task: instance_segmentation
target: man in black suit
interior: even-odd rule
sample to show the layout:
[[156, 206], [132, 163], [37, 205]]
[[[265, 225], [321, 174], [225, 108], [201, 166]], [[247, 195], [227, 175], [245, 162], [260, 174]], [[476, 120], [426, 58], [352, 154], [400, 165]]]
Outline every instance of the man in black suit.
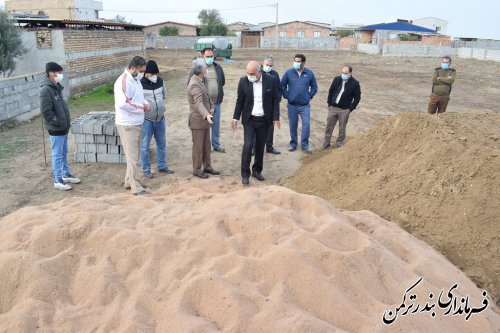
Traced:
[[248, 62], [246, 71], [247, 75], [241, 78], [238, 85], [237, 98], [232, 124], [233, 131], [236, 130], [238, 121], [241, 117], [244, 130], [244, 142], [242, 154], [241, 169], [242, 183], [245, 185], [249, 184], [250, 170], [250, 166], [252, 154], [252, 148], [255, 139], [256, 145], [256, 151], [251, 175], [261, 181], [265, 179], [262, 175], [264, 148], [269, 127], [272, 123], [279, 128], [280, 124], [279, 119], [279, 99], [278, 84], [272, 76], [261, 72], [259, 63], [255, 61]]

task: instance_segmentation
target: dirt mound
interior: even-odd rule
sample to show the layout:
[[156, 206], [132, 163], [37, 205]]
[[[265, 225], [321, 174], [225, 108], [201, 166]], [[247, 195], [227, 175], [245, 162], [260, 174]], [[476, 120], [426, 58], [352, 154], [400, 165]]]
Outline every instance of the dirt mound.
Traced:
[[138, 198], [125, 194], [94, 199], [74, 198], [44, 206], [24, 208], [4, 218], [0, 227], [0, 332], [81, 332], [217, 332], [330, 332], [334, 331], [377, 332], [392, 328], [396, 331], [412, 331], [417, 326], [421, 331], [466, 332], [491, 332], [500, 326], [500, 318], [492, 304], [483, 312], [474, 314], [466, 321], [464, 315], [444, 316], [444, 310], [436, 310], [436, 319], [428, 312], [399, 317], [388, 327], [382, 322], [383, 314], [400, 305], [405, 290], [421, 277], [425, 279], [412, 291], [425, 299], [427, 293], [449, 288], [457, 282], [456, 297], [470, 296], [469, 307], [482, 308], [483, 294], [466, 276], [432, 248], [394, 225], [369, 212], [342, 213], [321, 198], [296, 193], [281, 186], [256, 186], [242, 189], [240, 184], [212, 180], [208, 182], [189, 183], [168, 187], [149, 198]]
[[325, 152], [323, 156], [307, 162], [297, 174], [286, 181], [285, 185], [300, 192], [317, 195], [330, 201], [337, 207], [350, 210], [370, 210], [389, 220], [397, 222], [406, 230], [439, 250], [483, 288], [489, 290], [498, 302], [500, 294], [500, 167], [499, 159], [500, 145], [500, 113], [472, 114], [452, 113], [436, 116], [420, 113], [401, 113], [378, 124], [363, 135], [348, 142], [345, 147]]

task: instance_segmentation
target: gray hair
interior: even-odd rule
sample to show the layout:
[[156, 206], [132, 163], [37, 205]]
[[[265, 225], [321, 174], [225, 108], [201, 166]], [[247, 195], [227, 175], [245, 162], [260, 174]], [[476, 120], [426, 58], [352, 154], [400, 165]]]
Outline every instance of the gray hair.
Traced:
[[264, 59], [264, 61], [269, 61], [274, 62], [274, 59], [272, 55], [267, 55]]
[[207, 66], [204, 59], [202, 58], [196, 58], [192, 63], [192, 70], [194, 75], [197, 75], [201, 73], [205, 70]]

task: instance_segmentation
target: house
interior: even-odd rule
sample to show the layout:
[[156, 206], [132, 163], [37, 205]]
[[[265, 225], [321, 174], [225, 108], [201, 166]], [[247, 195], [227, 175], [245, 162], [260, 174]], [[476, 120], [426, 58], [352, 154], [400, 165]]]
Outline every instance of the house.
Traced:
[[179, 36], [199, 36], [200, 30], [200, 26], [188, 24], [169, 21], [165, 21], [167, 22], [163, 22], [147, 26], [143, 28], [144, 33], [150, 33], [156, 36], [159, 36], [159, 32], [162, 27], [175, 27], [179, 28]]
[[261, 48], [261, 38], [264, 32], [264, 29], [268, 28], [275, 29], [275, 23], [269, 22], [262, 22], [250, 28], [241, 31], [241, 44], [242, 48]]
[[5, 10], [13, 14], [28, 14], [46, 16], [54, 20], [67, 20], [90, 21], [96, 21], [99, 17], [99, 11], [103, 11], [103, 5], [102, 1], [86, 0], [60, 0], [56, 1], [52, 0], [5, 0]]
[[[330, 36], [332, 34], [332, 30], [331, 25], [325, 23], [297, 21], [293, 21], [291, 22], [283, 23], [278, 25], [279, 37], [303, 37], [307, 38], [322, 37]], [[275, 26], [264, 27], [263, 29], [264, 37], [275, 37]]]
[[248, 29], [253, 27], [257, 25], [249, 23], [248, 23], [240, 21], [236, 22], [234, 22], [226, 25], [229, 31], [231, 31], [237, 34], [242, 31], [244, 30], [248, 30]]
[[421, 35], [425, 34], [430, 35], [437, 35], [436, 31], [431, 29], [415, 25], [409, 22], [401, 21], [396, 21], [398, 22], [384, 23], [364, 26], [356, 29], [358, 40], [362, 43], [376, 43], [381, 40], [399, 40], [402, 35]]
[[416, 19], [412, 20], [412, 23], [416, 25], [420, 26], [433, 30], [438, 33], [445, 35], [447, 34], [447, 27], [448, 21], [437, 18], [431, 17], [426, 17], [424, 18]]

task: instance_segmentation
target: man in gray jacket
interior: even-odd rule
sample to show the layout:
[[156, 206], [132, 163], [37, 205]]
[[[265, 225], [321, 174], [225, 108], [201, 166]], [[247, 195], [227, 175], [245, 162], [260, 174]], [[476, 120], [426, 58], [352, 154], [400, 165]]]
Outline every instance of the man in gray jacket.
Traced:
[[145, 118], [142, 127], [142, 137], [140, 159], [144, 175], [149, 178], [154, 178], [151, 171], [150, 148], [151, 138], [154, 136], [156, 144], [156, 154], [157, 168], [159, 172], [164, 172], [168, 174], [173, 174], [174, 170], [168, 167], [166, 152], [166, 142], [165, 101], [167, 93], [162, 78], [158, 77], [159, 69], [155, 61], [151, 60], [147, 62], [144, 76], [141, 80], [145, 99], [149, 102], [151, 109], [145, 113]]
[[71, 124], [69, 110], [63, 98], [62, 90], [65, 88], [59, 83], [63, 80], [62, 68], [59, 64], [52, 62], [46, 63], [46, 73], [47, 77], [42, 80], [40, 95], [40, 107], [46, 127], [48, 131], [51, 144], [53, 174], [55, 179], [54, 188], [65, 191], [73, 188], [67, 183], [80, 183], [80, 179], [71, 175], [67, 159], [68, 147], [68, 134]]

